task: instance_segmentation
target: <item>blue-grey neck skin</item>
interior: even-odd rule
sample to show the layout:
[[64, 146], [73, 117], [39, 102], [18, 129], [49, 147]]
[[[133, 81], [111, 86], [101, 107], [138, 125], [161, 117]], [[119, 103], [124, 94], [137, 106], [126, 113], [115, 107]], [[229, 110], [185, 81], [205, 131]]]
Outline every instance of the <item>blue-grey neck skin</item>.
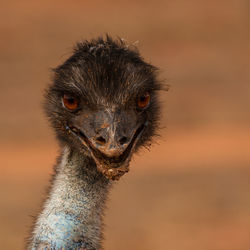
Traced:
[[65, 148], [62, 154], [50, 192], [49, 196], [44, 205], [44, 208], [37, 220], [33, 231], [33, 235], [28, 249], [84, 249], [88, 250], [101, 249], [102, 231], [102, 217], [108, 192], [110, 188], [111, 184], [109, 180], [97, 171], [95, 164], [92, 160], [87, 157], [83, 157], [67, 148]]

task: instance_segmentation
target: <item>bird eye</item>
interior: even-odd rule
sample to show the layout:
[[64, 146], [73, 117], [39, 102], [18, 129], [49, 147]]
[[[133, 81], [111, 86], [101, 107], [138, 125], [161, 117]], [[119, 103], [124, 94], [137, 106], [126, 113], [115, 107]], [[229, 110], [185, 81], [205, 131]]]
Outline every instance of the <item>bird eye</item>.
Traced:
[[138, 108], [143, 109], [147, 107], [149, 105], [150, 101], [150, 95], [147, 91], [144, 95], [139, 96], [137, 100], [137, 104]]
[[69, 110], [73, 111], [77, 109], [79, 107], [79, 103], [77, 99], [75, 97], [65, 94], [64, 94], [62, 98], [62, 100], [64, 107], [68, 109]]

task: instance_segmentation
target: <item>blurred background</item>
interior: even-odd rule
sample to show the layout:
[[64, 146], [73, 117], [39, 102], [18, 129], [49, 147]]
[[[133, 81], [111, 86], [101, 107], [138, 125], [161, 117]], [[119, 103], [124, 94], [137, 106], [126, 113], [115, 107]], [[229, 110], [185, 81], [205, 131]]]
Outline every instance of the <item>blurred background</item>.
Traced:
[[39, 210], [57, 155], [58, 147], [41, 109], [43, 88], [50, 82], [51, 73], [50, 69], [61, 63], [70, 55], [72, 47], [76, 41], [93, 38], [106, 33], [124, 38], [131, 43], [136, 42], [139, 49], [146, 60], [160, 68], [162, 77], [171, 87], [169, 91], [161, 94], [162, 106], [162, 136], [149, 152], [145, 151], [134, 157], [129, 174], [122, 178], [112, 191], [108, 204], [104, 248], [110, 250], [159, 250], [250, 250], [250, 83], [250, 4], [249, 0], [197, 0], [101, 1], [60, 0], [52, 1], [10, 0], [1, 3], [0, 14], [0, 115], [0, 249], [24, 249], [24, 240], [27, 236], [33, 215]]

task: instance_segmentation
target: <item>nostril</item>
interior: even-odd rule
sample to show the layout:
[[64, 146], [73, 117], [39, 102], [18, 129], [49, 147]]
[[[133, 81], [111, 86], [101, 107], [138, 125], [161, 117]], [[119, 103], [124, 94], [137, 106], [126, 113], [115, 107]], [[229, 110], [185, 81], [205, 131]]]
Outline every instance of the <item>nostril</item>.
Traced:
[[100, 145], [104, 145], [106, 142], [105, 138], [104, 138], [101, 136], [100, 136], [95, 139], [97, 143], [102, 144]]
[[119, 142], [121, 145], [125, 144], [128, 140], [128, 138], [124, 136], [125, 137], [122, 137], [119, 141]]

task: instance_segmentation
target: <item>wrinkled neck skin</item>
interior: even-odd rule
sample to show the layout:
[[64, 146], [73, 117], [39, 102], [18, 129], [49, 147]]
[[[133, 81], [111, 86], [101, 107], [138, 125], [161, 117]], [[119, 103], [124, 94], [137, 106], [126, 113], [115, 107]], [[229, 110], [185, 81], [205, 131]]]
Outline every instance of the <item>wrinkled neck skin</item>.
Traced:
[[56, 168], [56, 174], [54, 178], [48, 198], [45, 203], [42, 213], [38, 217], [33, 231], [33, 235], [28, 249], [84, 249], [88, 250], [101, 249], [102, 231], [102, 217], [108, 192], [111, 186], [111, 182], [105, 177], [97, 171], [96, 166], [92, 159], [78, 154], [67, 148], [64, 148], [58, 165]]

